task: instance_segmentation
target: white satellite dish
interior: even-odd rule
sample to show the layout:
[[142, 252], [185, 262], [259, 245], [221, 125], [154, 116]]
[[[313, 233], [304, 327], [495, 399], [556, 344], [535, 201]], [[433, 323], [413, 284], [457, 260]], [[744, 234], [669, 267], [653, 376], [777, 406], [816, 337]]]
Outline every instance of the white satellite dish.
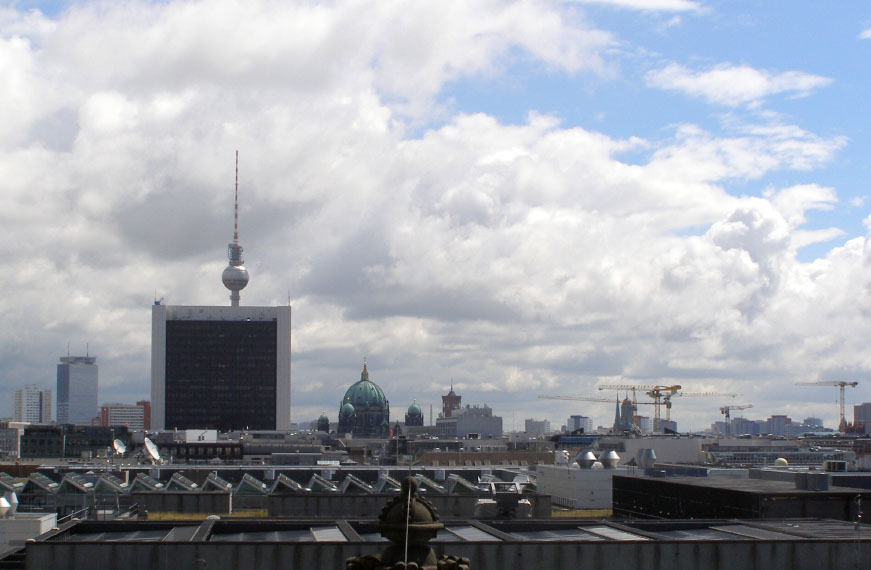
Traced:
[[153, 462], [157, 463], [161, 463], [162, 461], [157, 447], [147, 436], [144, 440], [144, 444], [147, 452]]
[[113, 448], [116, 454], [122, 455], [127, 452], [126, 445], [119, 439], [114, 439], [113, 444]]

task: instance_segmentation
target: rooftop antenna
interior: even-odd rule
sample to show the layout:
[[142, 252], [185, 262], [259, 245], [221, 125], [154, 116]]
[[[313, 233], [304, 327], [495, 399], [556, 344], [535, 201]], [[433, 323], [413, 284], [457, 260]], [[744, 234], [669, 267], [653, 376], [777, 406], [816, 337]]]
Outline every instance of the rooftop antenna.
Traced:
[[235, 191], [234, 206], [234, 227], [233, 244], [238, 246], [238, 190], [239, 186], [238, 179], [238, 149], [235, 155], [235, 182], [234, 187]]
[[235, 183], [234, 220], [234, 225], [233, 242], [228, 245], [228, 251], [229, 265], [224, 270], [222, 276], [222, 281], [225, 287], [231, 291], [230, 299], [231, 301], [231, 306], [239, 306], [240, 298], [239, 291], [245, 287], [250, 279], [242, 258], [243, 247], [238, 243], [238, 189], [239, 185], [238, 170], [239, 154], [236, 150]]

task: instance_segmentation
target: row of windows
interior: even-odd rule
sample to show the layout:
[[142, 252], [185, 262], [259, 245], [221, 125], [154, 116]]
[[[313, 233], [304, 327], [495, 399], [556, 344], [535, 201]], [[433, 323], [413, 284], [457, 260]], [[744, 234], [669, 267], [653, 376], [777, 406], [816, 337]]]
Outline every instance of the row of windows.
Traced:
[[166, 378], [165, 392], [166, 404], [165, 426], [181, 429], [204, 428], [226, 431], [245, 428], [254, 429], [276, 429], [277, 322], [219, 321], [167, 321]]

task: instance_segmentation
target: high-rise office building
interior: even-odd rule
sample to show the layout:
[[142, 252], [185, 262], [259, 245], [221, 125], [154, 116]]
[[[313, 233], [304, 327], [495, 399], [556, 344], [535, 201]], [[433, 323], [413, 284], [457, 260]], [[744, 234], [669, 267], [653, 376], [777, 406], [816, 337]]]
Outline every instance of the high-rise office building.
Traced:
[[15, 391], [14, 412], [14, 421], [19, 422], [27, 422], [35, 424], [46, 424], [51, 422], [52, 418], [52, 391], [49, 389], [42, 390], [38, 385], [28, 385], [23, 388]]
[[61, 363], [57, 365], [57, 424], [66, 424], [90, 425], [98, 413], [98, 367], [96, 363], [96, 357], [88, 356], [67, 356], [59, 358]]
[[152, 307], [152, 429], [214, 429], [225, 431], [242, 429], [288, 430], [290, 420], [290, 307], [251, 307], [171, 306], [157, 304]]
[[242, 259], [242, 248], [238, 240], [238, 153], [233, 242], [228, 245], [229, 264], [222, 274], [223, 285], [231, 291], [231, 306], [167, 306], [157, 300], [152, 308], [152, 360], [151, 383], [152, 429], [281, 430], [290, 430], [290, 397], [291, 307], [240, 306], [239, 291], [247, 285], [249, 277]]
[[863, 404], [854, 405], [854, 424], [858, 426], [861, 423], [864, 427], [864, 434], [871, 434], [871, 403], [861, 403]]

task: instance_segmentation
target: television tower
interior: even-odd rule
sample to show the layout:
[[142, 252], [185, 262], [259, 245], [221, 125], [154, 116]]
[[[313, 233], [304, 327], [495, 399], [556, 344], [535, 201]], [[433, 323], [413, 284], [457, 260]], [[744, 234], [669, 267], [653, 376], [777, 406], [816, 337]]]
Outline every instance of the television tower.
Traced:
[[240, 298], [239, 291], [243, 289], [248, 284], [249, 276], [242, 259], [242, 253], [243, 249], [238, 240], [238, 189], [239, 185], [238, 180], [238, 150], [236, 150], [236, 159], [235, 194], [234, 217], [234, 225], [233, 242], [228, 245], [228, 251], [229, 265], [223, 270], [222, 277], [222, 281], [225, 287], [231, 291], [230, 298], [231, 302], [231, 306], [239, 306], [240, 302]]

